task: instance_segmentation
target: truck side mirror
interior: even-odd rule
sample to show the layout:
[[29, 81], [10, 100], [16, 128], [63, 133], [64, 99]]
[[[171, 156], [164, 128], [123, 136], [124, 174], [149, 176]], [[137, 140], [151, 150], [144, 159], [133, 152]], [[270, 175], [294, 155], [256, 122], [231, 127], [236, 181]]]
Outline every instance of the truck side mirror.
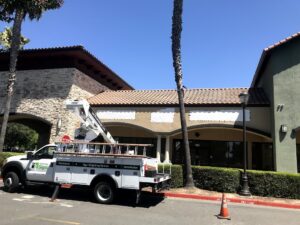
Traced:
[[33, 156], [33, 152], [27, 152], [27, 159], [33, 159], [34, 157]]

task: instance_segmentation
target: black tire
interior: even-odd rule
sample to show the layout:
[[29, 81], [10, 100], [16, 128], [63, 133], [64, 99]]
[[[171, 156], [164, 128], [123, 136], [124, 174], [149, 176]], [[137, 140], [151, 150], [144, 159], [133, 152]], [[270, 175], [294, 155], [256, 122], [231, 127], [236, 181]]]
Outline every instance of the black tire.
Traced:
[[18, 176], [15, 172], [8, 172], [5, 176], [3, 181], [4, 185], [4, 190], [10, 193], [12, 193], [16, 191], [18, 189], [20, 180]]
[[112, 203], [115, 197], [115, 188], [108, 182], [102, 181], [98, 183], [97, 183], [94, 188], [94, 196], [97, 202], [103, 204], [108, 204]]

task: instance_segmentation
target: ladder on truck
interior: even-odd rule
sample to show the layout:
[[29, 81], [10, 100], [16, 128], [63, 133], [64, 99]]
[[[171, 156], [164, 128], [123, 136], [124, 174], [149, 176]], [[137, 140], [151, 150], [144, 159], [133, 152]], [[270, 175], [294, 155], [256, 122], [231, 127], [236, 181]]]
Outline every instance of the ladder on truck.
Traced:
[[81, 124], [81, 128], [85, 129], [87, 132], [84, 141], [90, 141], [94, 139], [100, 134], [104, 138], [105, 142], [113, 144], [117, 143], [112, 136], [108, 131], [103, 125], [100, 120], [96, 114], [92, 109], [89, 104], [86, 100], [66, 100], [65, 102], [66, 108], [72, 112], [80, 118]]
[[88, 155], [100, 156], [103, 155], [109, 155], [131, 157], [147, 157], [147, 148], [154, 146], [151, 144], [139, 144], [121, 143], [123, 144], [117, 143], [101, 143], [95, 142], [75, 141], [77, 140], [67, 143], [60, 142], [56, 143], [58, 147], [58, 149], [57, 153], [67, 154]]

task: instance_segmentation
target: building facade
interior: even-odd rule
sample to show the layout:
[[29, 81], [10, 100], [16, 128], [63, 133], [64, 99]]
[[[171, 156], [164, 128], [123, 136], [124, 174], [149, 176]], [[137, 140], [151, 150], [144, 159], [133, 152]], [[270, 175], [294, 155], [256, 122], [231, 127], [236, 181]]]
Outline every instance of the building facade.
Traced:
[[[250, 95], [249, 104], [246, 112], [248, 148], [248, 162], [249, 168], [258, 169], [273, 170], [271, 127], [269, 123], [265, 123], [265, 118], [270, 116], [269, 102], [262, 89], [230, 88], [224, 89], [190, 89], [185, 92], [186, 115], [193, 165], [223, 166], [230, 167], [241, 167], [243, 154], [242, 143], [242, 112], [238, 95], [242, 92], [249, 91]], [[154, 146], [149, 153], [152, 157], [157, 157], [161, 162], [184, 163], [184, 154], [182, 144], [181, 129], [177, 95], [175, 90], [132, 90], [128, 91], [106, 91], [89, 99], [90, 103], [98, 116], [112, 134], [120, 142], [139, 142], [148, 143]]]
[[[296, 101], [300, 98], [300, 58], [299, 54], [300, 46], [300, 32], [263, 50], [259, 63], [250, 88], [249, 87], [250, 101], [248, 107], [247, 133], [248, 159], [248, 169], [254, 169], [271, 170], [296, 173], [300, 171], [300, 123], [299, 106]], [[192, 164], [201, 165], [241, 167], [242, 158], [241, 141], [242, 140], [240, 103], [237, 97], [244, 89], [203, 89], [188, 91], [184, 99], [187, 109], [186, 117], [188, 126], [192, 158]], [[132, 140], [138, 135], [142, 135], [142, 131], [133, 133], [128, 130], [121, 133], [120, 126], [138, 126], [133, 130], [146, 129], [152, 136], [152, 142], [156, 139], [156, 154], [159, 159], [167, 162], [171, 159], [173, 163], [183, 163], [183, 157], [178, 110], [175, 92], [172, 97], [165, 91], [154, 91], [150, 93], [133, 90], [122, 94], [107, 92], [102, 93], [90, 99], [91, 104], [95, 107], [99, 115], [115, 135], [130, 140], [127, 136], [132, 136]], [[136, 117], [124, 118], [121, 111], [135, 113]], [[110, 115], [115, 115], [110, 117], [106, 114], [113, 108]], [[234, 119], [227, 114], [231, 113], [235, 115]], [[108, 94], [113, 100], [108, 101]], [[262, 99], [252, 97], [259, 95]], [[229, 98], [225, 92], [230, 92]], [[155, 116], [161, 117], [155, 121]], [[105, 114], [101, 112], [107, 110]]]
[[[80, 46], [48, 49], [27, 50], [21, 51], [18, 63], [18, 71], [16, 89], [11, 110], [10, 121], [20, 122], [31, 127], [39, 132], [41, 144], [58, 140], [62, 135], [67, 134], [74, 137], [75, 131], [80, 125], [78, 120], [64, 109], [64, 103], [65, 99], [87, 99], [107, 128], [119, 142], [136, 143], [150, 143], [154, 145], [147, 153], [153, 157], [157, 157], [161, 162], [184, 163], [184, 158], [177, 95], [176, 90], [135, 90], [114, 72]], [[274, 45], [264, 49], [250, 88], [185, 89], [184, 99], [186, 107], [186, 117], [193, 165], [223, 166], [241, 168], [243, 160], [242, 111], [239, 94], [243, 92], [248, 92], [250, 97], [246, 111], [247, 141], [247, 164], [249, 169], [282, 171], [295, 173], [300, 172], [300, 122], [299, 107], [297, 101], [300, 97], [300, 57], [298, 53], [300, 49], [300, 32]], [[5, 100], [5, 91], [9, 58], [7, 53], [0, 53], [0, 111], [3, 116], [3, 104]], [[96, 141], [102, 141], [99, 136]]]
[[[64, 102], [67, 99], [86, 99], [106, 90], [131, 89], [133, 88], [120, 78], [112, 71], [88, 52], [82, 46], [75, 46], [73, 47], [26, 50], [20, 52], [17, 68], [17, 77], [14, 89], [14, 93], [11, 105], [9, 122], [15, 122], [23, 124], [30, 127], [39, 133], [38, 147], [42, 146], [50, 142], [58, 141], [63, 134], [72, 134], [80, 125], [80, 121], [73, 114], [66, 110]], [[1, 123], [6, 97], [6, 90], [8, 77], [9, 53], [0, 53], [0, 121]]]

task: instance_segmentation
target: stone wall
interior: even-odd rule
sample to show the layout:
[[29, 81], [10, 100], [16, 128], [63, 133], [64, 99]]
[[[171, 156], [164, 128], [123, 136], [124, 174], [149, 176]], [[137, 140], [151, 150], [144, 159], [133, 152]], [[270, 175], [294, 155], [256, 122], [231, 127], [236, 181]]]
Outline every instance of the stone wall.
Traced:
[[[50, 124], [51, 124], [51, 132], [49, 142], [58, 141], [63, 134], [74, 135], [75, 128], [79, 126], [79, 121], [76, 116], [69, 112], [65, 108], [64, 101], [67, 99], [86, 99], [108, 88], [99, 83], [78, 70], [74, 68], [65, 68], [61, 69], [54, 69], [34, 70], [18, 71], [16, 84], [10, 112], [13, 113], [31, 115]], [[3, 106], [5, 102], [7, 80], [8, 76], [8, 72], [0, 72], [0, 112], [3, 116]], [[58, 131], [56, 126], [58, 119], [61, 119], [62, 123], [61, 129]]]

